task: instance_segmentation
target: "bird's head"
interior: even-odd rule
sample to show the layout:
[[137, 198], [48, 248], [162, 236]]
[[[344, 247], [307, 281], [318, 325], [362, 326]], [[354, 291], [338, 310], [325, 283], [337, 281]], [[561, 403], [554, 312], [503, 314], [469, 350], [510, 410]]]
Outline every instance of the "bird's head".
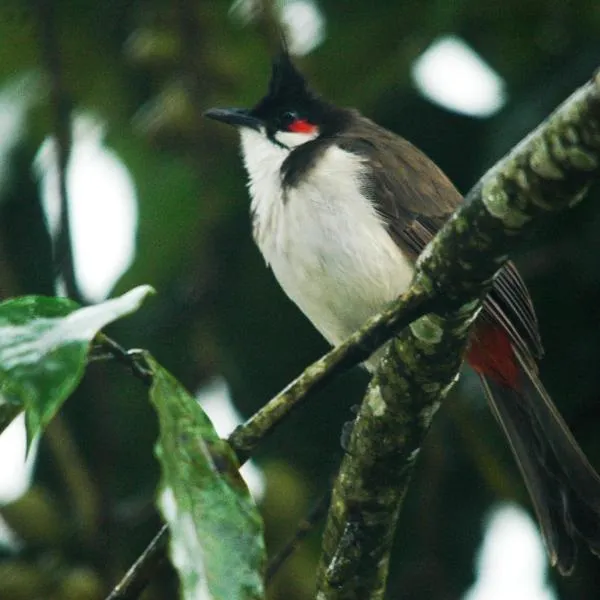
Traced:
[[340, 127], [341, 112], [318, 96], [309, 88], [305, 79], [292, 62], [287, 51], [283, 51], [273, 63], [271, 77], [267, 93], [252, 109], [228, 108], [214, 108], [205, 112], [205, 116], [240, 128], [244, 138], [244, 130], [255, 132], [276, 146], [289, 150], [323, 135], [328, 135]]

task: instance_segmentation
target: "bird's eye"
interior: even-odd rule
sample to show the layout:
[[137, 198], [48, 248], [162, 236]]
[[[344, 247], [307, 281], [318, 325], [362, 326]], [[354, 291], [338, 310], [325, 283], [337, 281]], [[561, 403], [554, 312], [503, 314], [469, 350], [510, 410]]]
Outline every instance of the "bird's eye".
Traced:
[[298, 113], [294, 111], [286, 111], [281, 114], [280, 119], [282, 129], [288, 129], [293, 123], [299, 119]]

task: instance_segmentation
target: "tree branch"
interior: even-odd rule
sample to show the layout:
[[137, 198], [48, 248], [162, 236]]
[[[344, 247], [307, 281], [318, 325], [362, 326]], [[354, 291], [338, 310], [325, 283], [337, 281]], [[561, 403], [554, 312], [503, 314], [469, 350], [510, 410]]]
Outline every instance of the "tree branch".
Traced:
[[[484, 176], [467, 197], [467, 201], [430, 244], [419, 260], [417, 274], [410, 290], [381, 313], [368, 321], [362, 328], [307, 369], [228, 438], [242, 464], [266, 436], [307, 397], [330, 382], [334, 377], [366, 359], [382, 344], [424, 315], [435, 312], [442, 316], [426, 316], [401, 334], [389, 349], [366, 394], [335, 489], [327, 526], [319, 575], [320, 598], [381, 598], [387, 573], [388, 555], [397, 516], [422, 442], [439, 401], [451, 387], [459, 367], [469, 327], [479, 308], [479, 300], [514, 244], [516, 235], [525, 236], [542, 214], [572, 205], [581, 198], [597, 171], [600, 143], [600, 82], [598, 77], [578, 91], [551, 117]], [[169, 531], [164, 526], [110, 596], [110, 600], [136, 599], [163, 556]], [[372, 516], [376, 519], [373, 527], [367, 527]], [[355, 591], [360, 588], [367, 590], [363, 596]], [[380, 557], [369, 561], [369, 555]]]
[[319, 600], [380, 599], [384, 594], [391, 546], [398, 515], [411, 478], [416, 459], [434, 413], [457, 378], [470, 326], [480, 310], [480, 300], [517, 241], [529, 233], [544, 215], [573, 206], [581, 199], [598, 172], [600, 161], [600, 74], [576, 92], [553, 114], [483, 177], [467, 197], [466, 201], [419, 258], [411, 290], [434, 290], [447, 300], [445, 309], [438, 314], [425, 316], [405, 330], [390, 344], [366, 393], [335, 485], [324, 537], [323, 550], [317, 578]]

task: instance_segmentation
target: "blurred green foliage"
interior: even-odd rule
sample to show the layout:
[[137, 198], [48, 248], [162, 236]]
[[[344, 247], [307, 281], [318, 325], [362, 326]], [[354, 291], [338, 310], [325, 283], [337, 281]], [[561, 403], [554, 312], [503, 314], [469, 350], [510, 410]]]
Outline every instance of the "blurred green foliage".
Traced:
[[[125, 346], [147, 348], [192, 391], [217, 373], [226, 377], [240, 410], [248, 416], [326, 349], [326, 345], [279, 289], [251, 241], [247, 197], [235, 134], [200, 117], [208, 106], [251, 105], [262, 95], [267, 81], [277, 12], [264, 1], [254, 5], [271, 7], [245, 25], [229, 13], [231, 1], [104, 0], [53, 0], [53, 21], [41, 19], [36, 1], [4, 0], [0, 4], [0, 94], [26, 75], [46, 74], [28, 89], [34, 96], [15, 148], [3, 159], [0, 183], [0, 299], [26, 294], [52, 294], [53, 264], [32, 163], [42, 141], [56, 129], [56, 115], [41, 37], [51, 27], [56, 37], [64, 95], [75, 114], [91, 111], [107, 124], [106, 144], [118, 154], [132, 174], [138, 194], [140, 215], [136, 261], [114, 289], [115, 295], [144, 282], [158, 289], [158, 298], [127, 321], [110, 327], [110, 334]], [[431, 156], [463, 191], [600, 65], [600, 10], [597, 0], [507, 0], [502, 2], [418, 0], [396, 3], [380, 0], [320, 0], [327, 28], [324, 43], [298, 62], [318, 90], [336, 103], [356, 106], [370, 117], [410, 139]], [[94, 364], [42, 441], [33, 507], [52, 502], [40, 514], [57, 514], [68, 523], [78, 518], [76, 486], [66, 484], [76, 463], [85, 468], [101, 511], [96, 522], [71, 525], [69, 536], [26, 535], [29, 542], [17, 558], [7, 553], [1, 565], [0, 598], [102, 598], [148, 542], [160, 523], [152, 504], [159, 470], [152, 452], [158, 426], [144, 387], [118, 364]], [[389, 583], [389, 598], [446, 600], [460, 597], [474, 579], [474, 557], [481, 538], [484, 518], [493, 502], [510, 499], [531, 508], [509, 451], [474, 382], [467, 377], [436, 418], [400, 520]], [[537, 306], [547, 354], [541, 371], [548, 388], [594, 465], [600, 466], [600, 252], [598, 188], [587, 202], [542, 228], [517, 259]], [[340, 457], [339, 430], [363, 392], [366, 376], [358, 369], [330, 387], [300, 413], [294, 416], [262, 446], [256, 458], [269, 479], [263, 509], [269, 552], [277, 550], [335, 471]], [[505, 78], [508, 101], [503, 111], [488, 119], [467, 118], [434, 106], [417, 93], [409, 78], [411, 62], [442, 34], [459, 34]], [[270, 599], [301, 600], [311, 597], [319, 540], [318, 531], [273, 580]], [[600, 594], [600, 569], [597, 560], [582, 551], [576, 575], [565, 581], [551, 574], [561, 599], [592, 600]], [[144, 598], [173, 598], [174, 574], [164, 566]], [[65, 458], [64, 447], [75, 449], [77, 458]]]

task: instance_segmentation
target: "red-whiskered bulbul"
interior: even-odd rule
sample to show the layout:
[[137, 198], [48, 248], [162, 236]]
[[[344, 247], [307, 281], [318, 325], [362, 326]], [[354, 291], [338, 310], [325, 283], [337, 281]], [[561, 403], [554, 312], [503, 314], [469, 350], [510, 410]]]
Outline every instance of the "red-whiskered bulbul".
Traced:
[[[336, 107], [314, 93], [284, 51], [274, 63], [267, 95], [251, 109], [210, 109], [205, 116], [239, 127], [244, 164], [248, 173], [254, 239], [285, 293], [291, 298], [331, 344], [338, 344], [360, 327], [369, 318], [408, 289], [418, 255], [463, 200], [459, 192], [436, 165], [408, 141], [380, 127], [355, 110]], [[490, 406], [505, 433], [529, 491], [551, 561], [564, 574], [570, 574], [575, 563], [578, 538], [584, 540], [595, 554], [600, 554], [600, 479], [569, 431], [539, 379], [537, 363], [543, 353], [536, 316], [526, 287], [513, 263], [508, 262], [498, 274], [471, 335], [466, 360], [480, 377]], [[371, 357], [366, 366], [372, 371], [377, 359]]]

